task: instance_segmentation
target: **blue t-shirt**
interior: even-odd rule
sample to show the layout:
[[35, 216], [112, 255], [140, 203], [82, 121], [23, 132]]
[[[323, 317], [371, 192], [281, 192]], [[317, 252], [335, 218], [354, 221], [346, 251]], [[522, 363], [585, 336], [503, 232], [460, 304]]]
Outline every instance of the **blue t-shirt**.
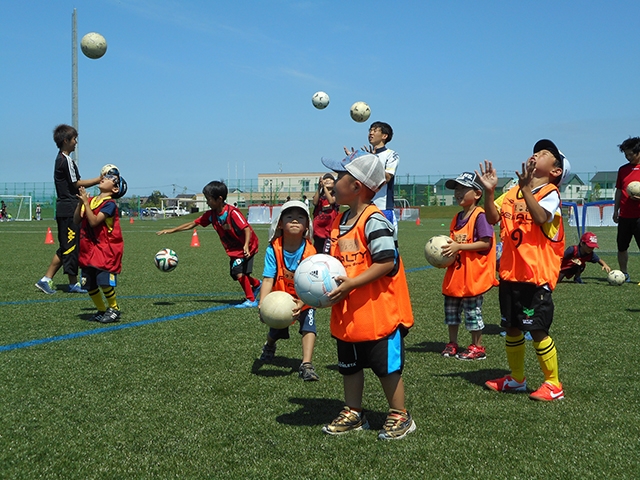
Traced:
[[[294, 252], [289, 252], [283, 249], [283, 254], [285, 266], [291, 272], [295, 271], [297, 267], [300, 263], [306, 246], [306, 241], [303, 239], [299, 248]], [[272, 244], [269, 244], [266, 249], [264, 262], [263, 277], [266, 278], [276, 278], [277, 272], [277, 264], [274, 250]]]

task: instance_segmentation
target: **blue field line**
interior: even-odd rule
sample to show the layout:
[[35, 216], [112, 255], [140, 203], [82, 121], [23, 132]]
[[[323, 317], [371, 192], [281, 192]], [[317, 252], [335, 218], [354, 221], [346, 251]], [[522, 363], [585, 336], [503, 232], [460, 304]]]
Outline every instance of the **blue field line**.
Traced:
[[0, 345], [0, 351], [7, 351], [31, 347], [44, 344], [84, 337], [97, 334], [137, 327], [157, 323], [185, 318], [231, 308], [236, 304], [223, 305], [169, 316], [133, 322], [114, 325], [108, 327], [98, 328], [90, 330], [40, 339], [6, 345]]

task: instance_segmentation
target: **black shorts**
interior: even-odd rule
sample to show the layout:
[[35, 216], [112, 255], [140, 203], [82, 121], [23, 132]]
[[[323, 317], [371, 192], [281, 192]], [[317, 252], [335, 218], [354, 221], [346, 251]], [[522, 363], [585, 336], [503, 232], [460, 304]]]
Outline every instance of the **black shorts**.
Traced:
[[376, 376], [383, 377], [396, 372], [402, 373], [405, 357], [404, 341], [403, 339], [407, 332], [405, 328], [399, 327], [395, 332], [388, 336], [378, 340], [354, 343], [337, 340], [338, 362], [339, 372], [343, 375], [351, 375], [370, 367]]
[[230, 258], [230, 275], [232, 279], [237, 280], [239, 275], [250, 275], [252, 272], [252, 270], [254, 255], [247, 258]]
[[63, 271], [65, 275], [77, 276], [78, 272], [79, 242], [80, 224], [76, 224], [72, 217], [56, 217], [58, 232], [58, 237], [59, 247], [56, 253], [62, 261]]
[[619, 252], [626, 252], [630, 245], [631, 239], [634, 238], [639, 249], [640, 249], [640, 219], [624, 218], [619, 218], [617, 234], [617, 247]]
[[501, 313], [501, 326], [505, 328], [515, 328], [525, 331], [543, 330], [548, 334], [553, 319], [554, 307], [551, 291], [545, 288], [529, 283], [512, 282], [500, 280], [499, 289], [499, 301]]
[[109, 272], [92, 267], [86, 267], [82, 269], [82, 276], [84, 280], [84, 288], [89, 291], [94, 290], [99, 287], [116, 287], [117, 283], [117, 275]]

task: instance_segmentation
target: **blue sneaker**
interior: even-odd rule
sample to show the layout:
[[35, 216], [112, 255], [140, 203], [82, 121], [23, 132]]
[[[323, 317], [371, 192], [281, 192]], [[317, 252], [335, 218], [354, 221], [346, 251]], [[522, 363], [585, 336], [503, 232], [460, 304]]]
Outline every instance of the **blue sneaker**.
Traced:
[[259, 301], [257, 300], [251, 301], [247, 299], [242, 303], [238, 304], [233, 308], [251, 308], [258, 307]]
[[253, 294], [255, 299], [258, 300], [258, 299], [262, 284], [261, 280], [260, 283], [256, 287], [252, 289]]
[[41, 280], [35, 284], [36, 287], [46, 294], [55, 294], [56, 290], [53, 288], [53, 284], [52, 280], [47, 281]]
[[631, 282], [629, 274], [625, 272], [624, 274], [625, 278], [625, 283], [629, 283]]
[[85, 294], [89, 292], [81, 287], [80, 283], [75, 283], [77, 284], [71, 285], [69, 287], [68, 293], [78, 293]]

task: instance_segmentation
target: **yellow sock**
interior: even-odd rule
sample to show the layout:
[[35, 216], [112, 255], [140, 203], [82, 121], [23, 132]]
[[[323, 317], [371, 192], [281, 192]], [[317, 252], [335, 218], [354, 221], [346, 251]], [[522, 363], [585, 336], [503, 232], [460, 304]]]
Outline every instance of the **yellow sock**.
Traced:
[[114, 288], [109, 286], [110, 287], [101, 287], [104, 295], [107, 300], [109, 307], [115, 309], [115, 310], [119, 310], [119, 308], [117, 304], [117, 300], [115, 290]]
[[524, 336], [521, 332], [518, 337], [512, 337], [508, 335], [505, 338], [505, 347], [508, 363], [511, 370], [511, 377], [518, 382], [522, 382], [525, 377], [524, 373], [525, 343]]
[[88, 292], [88, 293], [98, 311], [102, 312], [106, 311], [106, 307], [101, 293], [99, 288], [94, 289]]
[[554, 343], [551, 337], [548, 336], [540, 342], [532, 342], [535, 349], [539, 363], [545, 377], [545, 381], [559, 388], [561, 384], [558, 378], [558, 370], [557, 351]]

